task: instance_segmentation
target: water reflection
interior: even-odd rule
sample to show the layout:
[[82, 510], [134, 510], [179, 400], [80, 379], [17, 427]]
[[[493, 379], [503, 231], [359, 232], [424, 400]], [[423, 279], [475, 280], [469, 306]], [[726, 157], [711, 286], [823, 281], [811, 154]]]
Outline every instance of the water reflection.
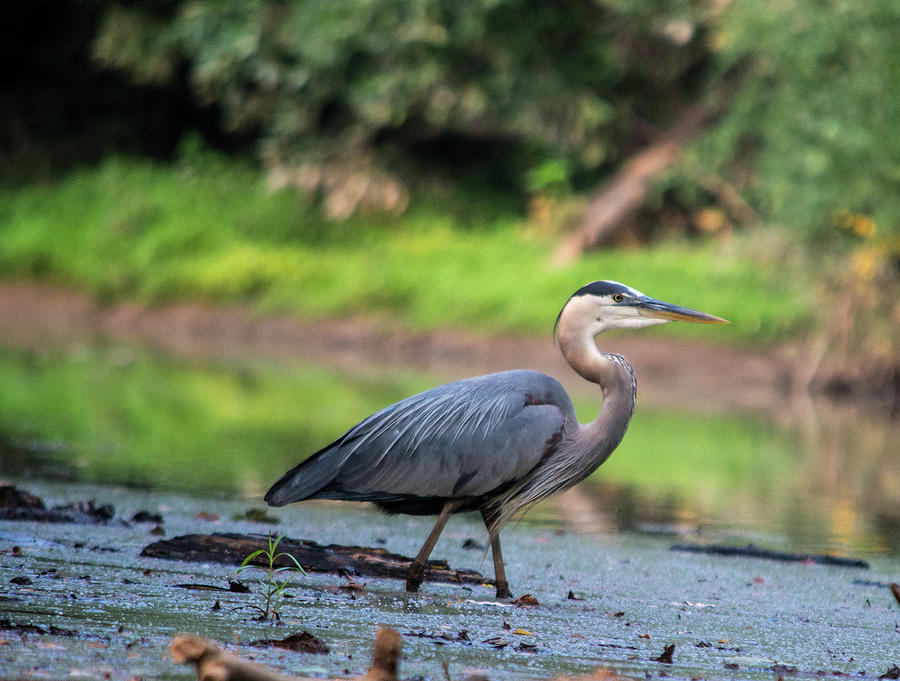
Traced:
[[[649, 478], [632, 485], [622, 483], [633, 476], [632, 465], [617, 457], [591, 479], [592, 493], [617, 529], [646, 529], [700, 533], [719, 530], [742, 531], [746, 536], [770, 543], [781, 540], [790, 549], [838, 554], [863, 553], [900, 553], [900, 459], [896, 445], [900, 440], [900, 421], [870, 405], [804, 400], [775, 422], [748, 416], [718, 416], [703, 425], [712, 434], [733, 419], [748, 430], [723, 436], [703, 449], [704, 463], [693, 463], [695, 482], [675, 484], [671, 476], [679, 476], [679, 461], [690, 455], [692, 444], [669, 428], [671, 444], [665, 465], [639, 446], [629, 452], [631, 442], [622, 443], [629, 455], [649, 463], [660, 481], [654, 484]], [[648, 420], [662, 421], [655, 426], [667, 431], [666, 419], [655, 413]]]
[[[59, 353], [0, 351], [0, 475], [7, 480], [49, 479], [92, 482], [222, 496], [258, 497], [279, 474], [377, 408], [435, 384], [432, 378], [407, 372], [378, 370], [365, 377], [309, 365], [260, 361], [186, 363], [130, 349], [82, 346]], [[571, 518], [597, 517], [601, 530], [621, 530], [736, 533], [777, 548], [844, 553], [900, 553], [900, 460], [896, 453], [899, 422], [866, 407], [805, 402], [774, 421], [744, 414], [701, 416], [639, 408], [621, 448], [581, 490], [582, 507], [563, 511]], [[529, 516], [530, 520], [557, 522], [560, 506], [546, 505]], [[600, 402], [576, 403], [582, 421], [592, 417]]]

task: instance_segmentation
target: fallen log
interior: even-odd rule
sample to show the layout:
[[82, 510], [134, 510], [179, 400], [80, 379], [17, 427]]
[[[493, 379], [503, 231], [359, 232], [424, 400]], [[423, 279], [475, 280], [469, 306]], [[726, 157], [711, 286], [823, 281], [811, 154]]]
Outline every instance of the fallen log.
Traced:
[[764, 549], [751, 544], [744, 546], [712, 545], [672, 545], [670, 550], [734, 557], [746, 557], [779, 561], [784, 562], [800, 562], [836, 566], [869, 569], [869, 564], [865, 560], [819, 554], [791, 553]]
[[[308, 677], [285, 676], [263, 665], [248, 662], [225, 652], [209, 641], [197, 636], [181, 634], [173, 638], [170, 647], [171, 656], [177, 664], [195, 664], [197, 677], [201, 681], [313, 681]], [[401, 635], [387, 627], [380, 627], [377, 632], [371, 667], [365, 675], [356, 677], [355, 681], [397, 681], [401, 648]], [[599, 669], [590, 675], [577, 677], [565, 676], [555, 677], [554, 681], [621, 681], [622, 677], [609, 670]]]
[[[313, 541], [283, 537], [278, 545], [278, 551], [292, 555], [307, 572], [320, 572], [381, 578], [406, 579], [406, 572], [411, 562], [410, 558], [379, 548], [333, 545], [323, 546]], [[268, 548], [269, 536], [258, 534], [215, 533], [210, 535], [197, 534], [185, 535], [152, 543], [142, 550], [141, 556], [195, 562], [213, 562], [240, 565], [247, 556], [258, 550]], [[493, 581], [472, 570], [454, 570], [445, 561], [431, 560], [426, 564], [425, 581], [464, 584], [493, 584]], [[268, 566], [267, 558], [261, 555], [250, 561], [251, 565]], [[285, 555], [275, 562], [276, 566], [292, 567], [293, 563]]]
[[[115, 520], [115, 512], [113, 506], [108, 504], [98, 505], [93, 501], [75, 502], [65, 505], [59, 505], [48, 509], [41, 498], [11, 485], [2, 485], [0, 489], [0, 520], [92, 524], [107, 524]], [[126, 521], [118, 520], [119, 524], [127, 526]]]
[[[288, 677], [262, 665], [245, 661], [224, 651], [209, 641], [197, 636], [181, 634], [173, 638], [170, 647], [171, 656], [177, 664], [195, 664], [197, 677], [202, 681], [295, 681], [309, 677]], [[400, 634], [388, 628], [380, 628], [377, 633], [372, 665], [366, 675], [359, 677], [359, 681], [397, 681], [398, 663], [401, 645]]]

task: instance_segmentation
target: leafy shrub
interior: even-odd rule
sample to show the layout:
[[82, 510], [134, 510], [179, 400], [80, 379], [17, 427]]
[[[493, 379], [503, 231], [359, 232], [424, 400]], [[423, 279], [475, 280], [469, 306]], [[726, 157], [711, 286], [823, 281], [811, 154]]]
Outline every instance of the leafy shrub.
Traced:
[[740, 85], [726, 113], [693, 149], [674, 182], [683, 199], [696, 203], [704, 200], [697, 196], [698, 178], [705, 173], [715, 172], [733, 182], [765, 219], [787, 226], [819, 246], [843, 249], [876, 242], [884, 255], [900, 256], [900, 137], [895, 133], [900, 114], [900, 52], [896, 48], [900, 27], [900, 6], [891, 0], [798, 0], [788, 3], [761, 0], [733, 1], [711, 25], [719, 79], [740, 64]]
[[160, 83], [173, 79], [185, 63], [194, 92], [201, 100], [221, 106], [229, 129], [259, 132], [264, 157], [272, 163], [297, 161], [363, 166], [373, 163], [372, 151], [377, 149], [379, 162], [390, 160], [392, 146], [404, 152], [430, 139], [458, 137], [471, 140], [514, 140], [513, 150], [530, 166], [560, 155], [577, 170], [596, 170], [615, 157], [632, 114], [666, 118], [656, 106], [662, 95], [687, 89], [682, 79], [698, 53], [694, 32], [673, 39], [669, 17], [693, 25], [691, 3], [681, 0], [657, 3], [650, 21], [641, 1], [597, 3], [572, 0], [550, 3], [527, 0], [483, 0], [465, 3], [443, 0], [381, 2], [290, 0], [280, 2], [197, 0], [112, 6], [95, 43], [95, 54], [106, 65], [127, 70], [139, 82]]

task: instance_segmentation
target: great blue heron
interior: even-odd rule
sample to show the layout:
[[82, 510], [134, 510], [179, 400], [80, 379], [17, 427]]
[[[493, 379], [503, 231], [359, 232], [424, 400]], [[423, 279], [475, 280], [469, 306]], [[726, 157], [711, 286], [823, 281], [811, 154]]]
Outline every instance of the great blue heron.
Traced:
[[493, 556], [497, 598], [510, 597], [498, 532], [513, 515], [536, 502], [563, 491], [583, 480], [607, 459], [625, 434], [636, 400], [635, 372], [622, 355], [600, 353], [594, 338], [607, 329], [644, 327], [676, 320], [712, 324], [728, 323], [718, 317], [653, 299], [632, 288], [613, 281], [596, 281], [580, 288], [568, 300], [557, 317], [555, 332], [560, 350], [571, 367], [585, 379], [601, 386], [603, 405], [595, 421], [580, 425], [569, 397], [558, 381], [538, 371], [512, 370], [452, 382], [408, 398], [375, 413], [285, 474], [266, 494], [268, 504], [278, 506], [307, 499], [335, 499], [373, 502], [385, 512], [440, 516], [407, 572], [406, 591], [417, 591], [424, 577], [425, 564], [451, 513], [479, 510], [487, 528]]

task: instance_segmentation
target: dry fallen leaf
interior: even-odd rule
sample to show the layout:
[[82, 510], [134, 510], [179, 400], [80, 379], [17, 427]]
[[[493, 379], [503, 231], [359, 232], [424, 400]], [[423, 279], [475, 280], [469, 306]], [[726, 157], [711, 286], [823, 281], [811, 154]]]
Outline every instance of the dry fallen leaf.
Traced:
[[673, 656], [675, 648], [675, 644], [671, 644], [664, 647], [664, 650], [661, 655], [652, 659], [655, 661], [667, 664], [672, 664], [673, 660]]
[[509, 643], [499, 636], [489, 638], [482, 641], [482, 643], [485, 643], [497, 649], [501, 649], [509, 645]]

